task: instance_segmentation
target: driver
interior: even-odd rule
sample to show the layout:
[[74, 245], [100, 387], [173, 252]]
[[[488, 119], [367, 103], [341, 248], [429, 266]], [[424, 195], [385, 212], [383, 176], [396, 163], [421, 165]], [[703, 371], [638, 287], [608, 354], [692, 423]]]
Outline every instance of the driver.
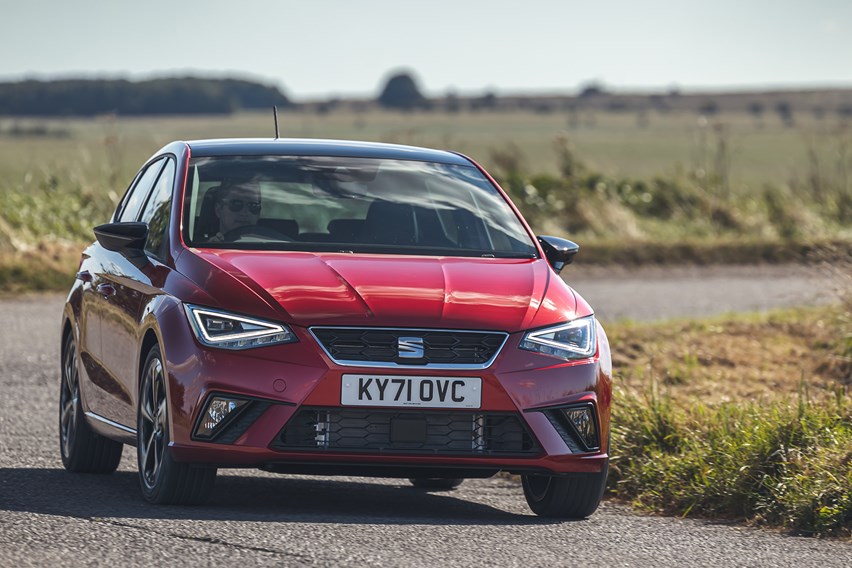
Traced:
[[219, 230], [214, 236], [210, 238], [209, 242], [221, 242], [234, 239], [226, 237], [229, 232], [244, 227], [257, 225], [261, 210], [261, 194], [259, 185], [255, 182], [250, 181], [224, 185], [219, 189], [214, 209], [219, 222]]

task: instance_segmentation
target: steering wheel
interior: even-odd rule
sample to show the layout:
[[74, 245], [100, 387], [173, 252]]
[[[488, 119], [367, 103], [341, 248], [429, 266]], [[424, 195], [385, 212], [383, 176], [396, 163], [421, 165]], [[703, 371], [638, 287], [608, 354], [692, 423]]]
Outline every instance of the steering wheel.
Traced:
[[244, 237], [256, 237], [260, 240], [264, 240], [271, 239], [279, 241], [292, 241], [291, 238], [269, 227], [258, 225], [245, 225], [223, 233], [224, 241], [229, 242], [237, 242], [244, 239]]

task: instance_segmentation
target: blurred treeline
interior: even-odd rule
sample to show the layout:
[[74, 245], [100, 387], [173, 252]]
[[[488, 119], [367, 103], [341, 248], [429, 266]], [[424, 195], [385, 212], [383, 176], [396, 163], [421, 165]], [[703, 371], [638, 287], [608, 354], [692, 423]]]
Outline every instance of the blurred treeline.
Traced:
[[31, 80], [11, 83], [0, 83], [0, 115], [41, 116], [92, 116], [113, 113], [123, 115], [228, 114], [236, 111], [289, 105], [289, 100], [278, 88], [240, 79], [211, 79], [186, 77], [157, 79], [135, 82], [118, 79], [79, 79], [48, 81]]
[[167, 77], [140, 81], [121, 79], [96, 79], [30, 80], [0, 83], [0, 116], [28, 116], [163, 115], [231, 114], [242, 110], [267, 109], [273, 105], [294, 110], [321, 113], [344, 111], [364, 112], [378, 107], [406, 111], [461, 113], [522, 111], [542, 114], [569, 113], [569, 122], [576, 124], [594, 122], [594, 112], [635, 114], [638, 126], [647, 126], [651, 114], [690, 112], [708, 117], [731, 112], [749, 114], [760, 124], [776, 115], [786, 126], [795, 126], [798, 116], [808, 115], [821, 120], [831, 116], [846, 120], [852, 117], [852, 89], [832, 89], [714, 93], [683, 93], [674, 88], [664, 92], [614, 92], [597, 83], [590, 83], [573, 95], [561, 94], [500, 94], [488, 89], [478, 94], [461, 94], [452, 89], [442, 95], [426, 96], [412, 73], [403, 72], [390, 75], [381, 85], [374, 97], [341, 99], [336, 97], [294, 102], [279, 87], [254, 80], [231, 78]]

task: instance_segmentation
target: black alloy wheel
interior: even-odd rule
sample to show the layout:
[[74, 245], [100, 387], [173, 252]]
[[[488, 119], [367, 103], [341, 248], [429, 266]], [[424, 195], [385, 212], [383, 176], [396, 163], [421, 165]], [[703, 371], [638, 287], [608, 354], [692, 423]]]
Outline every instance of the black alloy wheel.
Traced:
[[86, 421], [81, 402], [77, 349], [72, 333], [66, 334], [61, 353], [61, 377], [59, 407], [59, 431], [61, 458], [65, 468], [68, 472], [109, 474], [116, 470], [121, 460], [123, 444], [109, 439], [94, 432]]
[[147, 501], [159, 504], [201, 504], [211, 496], [217, 469], [173, 461], [169, 448], [167, 386], [166, 375], [159, 346], [154, 346], [146, 357], [141, 378], [137, 414], [137, 458], [140, 482], [143, 495]]

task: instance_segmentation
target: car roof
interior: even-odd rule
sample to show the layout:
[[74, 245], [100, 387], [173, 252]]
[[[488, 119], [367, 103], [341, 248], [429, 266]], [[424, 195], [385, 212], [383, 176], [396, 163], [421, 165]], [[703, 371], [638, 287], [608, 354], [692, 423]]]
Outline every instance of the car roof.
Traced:
[[452, 152], [411, 146], [371, 142], [339, 140], [309, 139], [233, 139], [211, 139], [187, 141], [192, 157], [203, 157], [245, 155], [282, 155], [311, 156], [354, 157], [408, 160], [472, 166], [472, 163], [465, 157]]

